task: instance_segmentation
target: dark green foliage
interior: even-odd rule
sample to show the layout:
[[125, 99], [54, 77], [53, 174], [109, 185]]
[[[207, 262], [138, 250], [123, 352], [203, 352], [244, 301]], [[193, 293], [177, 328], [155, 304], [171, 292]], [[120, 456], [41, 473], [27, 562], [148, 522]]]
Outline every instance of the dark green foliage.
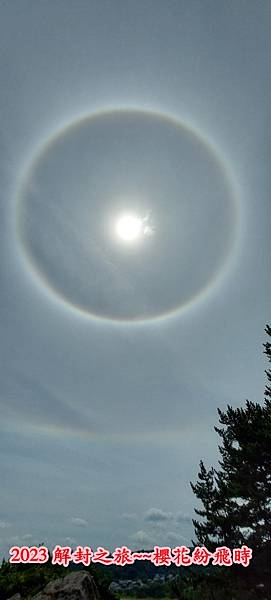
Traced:
[[90, 564], [89, 567], [82, 566], [82, 569], [89, 571], [91, 575], [92, 575], [99, 590], [102, 600], [116, 600], [116, 596], [109, 590], [109, 586], [112, 580], [112, 578], [107, 571], [107, 566], [104, 570], [99, 568], [100, 565], [96, 565]]
[[[264, 345], [265, 350], [264, 352], [267, 356], [270, 363], [271, 361], [271, 343], [267, 342]], [[271, 386], [267, 385], [266, 387], [265, 394], [266, 398], [271, 398]], [[271, 370], [266, 370], [268, 371], [265, 371], [267, 376], [268, 382], [271, 383]], [[271, 337], [271, 327], [267, 325], [265, 330], [267, 334]]]
[[[95, 564], [95, 570], [99, 577], [105, 577], [107, 582], [110, 582], [114, 580], [129, 579], [133, 580], [140, 579], [145, 582], [149, 579], [153, 579], [158, 574], [163, 576], [170, 574], [174, 576], [178, 575], [179, 569], [176, 565], [172, 564], [169, 566], [155, 566], [152, 562], [145, 560], [147, 561], [135, 561], [134, 564], [128, 564], [124, 566], [114, 565], [105, 566], [100, 564]], [[144, 551], [151, 552], [150, 548]], [[137, 550], [141, 553], [144, 549]]]
[[128, 596], [132, 598], [145, 599], [150, 599], [159, 598], [163, 599], [168, 598], [172, 595], [172, 586], [169, 582], [164, 583], [153, 581], [153, 582], [139, 587], [139, 586], [132, 590], [122, 592], [123, 597], [127, 597]]
[[[210, 548], [219, 545], [226, 545], [230, 547], [239, 547], [245, 543], [256, 551], [271, 543], [271, 410], [270, 387], [266, 388], [264, 405], [247, 401], [244, 408], [233, 408], [229, 405], [226, 411], [218, 410], [220, 427], [214, 427], [222, 441], [219, 450], [221, 458], [219, 462], [219, 468], [207, 470], [201, 461], [197, 484], [191, 484], [193, 491], [204, 507], [195, 511], [203, 520], [193, 520], [198, 541]], [[271, 361], [271, 347], [268, 342], [264, 347], [267, 355]], [[267, 327], [266, 332], [271, 336], [271, 329]], [[266, 371], [270, 382], [271, 376], [270, 371]]]
[[22, 597], [32, 596], [45, 587], [50, 580], [60, 577], [64, 577], [69, 571], [64, 567], [47, 563], [43, 565], [23, 564], [13, 565], [8, 562], [3, 561], [0, 571], [0, 599], [3, 600], [10, 597], [16, 593], [20, 593]]
[[72, 564], [67, 567], [56, 565], [52, 565], [51, 560], [45, 564], [41, 565], [25, 564], [11, 564], [3, 560], [0, 570], [0, 600], [5, 600], [16, 593], [20, 593], [23, 598], [31, 597], [40, 591], [52, 580], [57, 578], [64, 577], [73, 571], [83, 569], [89, 571], [93, 577], [103, 600], [116, 600], [116, 597], [107, 589], [112, 579], [91, 564], [88, 568], [81, 565], [77, 567]]
[[197, 574], [188, 572], [184, 577], [175, 582], [173, 586], [176, 598], [179, 600], [258, 600], [266, 598], [261, 592], [254, 588], [249, 589], [246, 583], [241, 580], [237, 582], [235, 577], [227, 570], [222, 569], [218, 572]]
[[[233, 566], [225, 573], [224, 584], [219, 574], [220, 585], [216, 584], [213, 575], [208, 584], [210, 590], [205, 592], [206, 578], [187, 597], [184, 590], [180, 592], [179, 598], [232, 598], [231, 589], [238, 589], [238, 598], [252, 598], [271, 597], [271, 576], [270, 572], [271, 552], [271, 386], [267, 384], [263, 406], [247, 400], [244, 408], [234, 408], [228, 406], [226, 412], [218, 409], [219, 425], [215, 430], [221, 438], [219, 468], [207, 470], [201, 460], [197, 483], [191, 483], [193, 491], [203, 507], [194, 511], [202, 519], [193, 521], [198, 544], [207, 546], [212, 551], [216, 546], [240, 547], [245, 544], [253, 549], [253, 558], [250, 566], [246, 569], [239, 566]], [[264, 346], [266, 355], [271, 362], [271, 345], [268, 341]], [[271, 370], [266, 371], [269, 384], [271, 381]], [[271, 337], [271, 329], [268, 325], [265, 331]], [[264, 588], [256, 587], [264, 582]]]

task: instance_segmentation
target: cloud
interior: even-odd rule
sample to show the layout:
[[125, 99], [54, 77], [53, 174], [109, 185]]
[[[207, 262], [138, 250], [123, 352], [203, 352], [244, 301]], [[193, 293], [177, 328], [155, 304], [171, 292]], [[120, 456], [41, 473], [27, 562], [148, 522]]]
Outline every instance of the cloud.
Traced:
[[22, 538], [20, 537], [22, 536], [14, 535], [7, 539], [7, 542], [10, 543], [14, 544], [18, 544], [20, 543]]
[[4, 521], [0, 521], [0, 528], [4, 528], [2, 529], [6, 528], [11, 527], [11, 524], [8, 522]]
[[172, 513], [169, 513], [165, 512], [160, 509], [156, 508], [150, 508], [145, 512], [144, 516], [144, 520], [148, 522], [152, 522], [156, 523], [163, 522], [171, 520], [173, 516]]
[[70, 520], [70, 522], [74, 525], [78, 527], [84, 527], [88, 526], [88, 522], [84, 519], [80, 517], [71, 517]]
[[191, 522], [192, 520], [192, 519], [188, 514], [184, 513], [181, 511], [179, 511], [176, 516], [176, 520], [178, 523], [187, 522]]
[[170, 531], [166, 533], [165, 539], [165, 543], [167, 543], [171, 546], [176, 545], [183, 545], [183, 543], [189, 541], [185, 537], [175, 532]]
[[137, 518], [137, 515], [134, 513], [124, 513], [120, 516], [123, 518], [129, 520], [133, 520]]
[[152, 548], [156, 545], [161, 546], [167, 546], [173, 547], [179, 545], [188, 544], [188, 538], [181, 535], [173, 531], [163, 531], [149, 532], [145, 530], [138, 530], [132, 537], [133, 541], [145, 547]]
[[138, 530], [132, 537], [132, 539], [136, 542], [140, 543], [141, 544], [151, 544], [151, 539], [149, 535], [146, 531], [142, 530]]
[[64, 542], [69, 545], [72, 546], [76, 545], [76, 540], [73, 538], [68, 536], [64, 538]]

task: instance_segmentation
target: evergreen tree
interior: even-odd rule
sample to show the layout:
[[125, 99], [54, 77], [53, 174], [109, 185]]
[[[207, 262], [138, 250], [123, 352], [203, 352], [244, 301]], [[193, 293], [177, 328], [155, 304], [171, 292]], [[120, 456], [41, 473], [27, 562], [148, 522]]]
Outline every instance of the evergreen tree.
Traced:
[[[260, 551], [271, 544], [271, 386], [267, 385], [265, 393], [264, 405], [247, 401], [244, 408], [233, 408], [229, 405], [226, 411], [218, 410], [220, 427], [215, 427], [215, 431], [219, 434], [222, 442], [219, 448], [220, 455], [219, 468], [207, 470], [201, 460], [198, 476], [198, 482], [191, 485], [196, 497], [201, 501], [203, 508], [194, 510], [202, 519], [193, 521], [198, 542], [211, 549], [216, 546], [225, 545], [231, 547], [239, 547], [245, 543], [255, 551]], [[271, 345], [268, 341], [264, 346], [267, 357], [271, 362]], [[271, 382], [271, 371], [266, 371], [268, 382]], [[265, 332], [271, 337], [271, 328], [267, 326]]]
[[[267, 356], [270, 363], [271, 361], [271, 343], [267, 342], [264, 345], [265, 349], [265, 353]], [[268, 398], [266, 399], [271, 398], [271, 387], [267, 385], [266, 388], [265, 393], [265, 397]], [[271, 370], [266, 370], [268, 371], [265, 371], [269, 382], [271, 383]], [[267, 325], [265, 330], [267, 334], [271, 337], [271, 327]]]

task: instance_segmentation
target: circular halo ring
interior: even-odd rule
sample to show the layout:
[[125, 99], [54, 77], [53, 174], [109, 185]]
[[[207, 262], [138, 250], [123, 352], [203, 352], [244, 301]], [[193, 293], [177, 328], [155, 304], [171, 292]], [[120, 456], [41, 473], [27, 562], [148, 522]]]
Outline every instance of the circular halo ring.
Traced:
[[[233, 175], [228, 165], [214, 146], [200, 133], [192, 126], [182, 122], [179, 118], [154, 110], [127, 107], [107, 109], [88, 114], [78, 118], [53, 134], [36, 151], [30, 163], [20, 178], [15, 195], [14, 212], [13, 221], [15, 225], [15, 241], [19, 251], [19, 256], [23, 263], [25, 268], [31, 275], [33, 280], [40, 289], [42, 283], [42, 291], [47, 294], [48, 298], [53, 299], [75, 315], [104, 323], [114, 323], [118, 325], [129, 325], [148, 324], [165, 320], [178, 316], [202, 300], [206, 299], [212, 289], [216, 287], [229, 267], [236, 249], [239, 236], [241, 208]], [[131, 318], [117, 318], [113, 316], [102, 315], [97, 312], [89, 310], [73, 302], [53, 286], [48, 277], [42, 273], [33, 257], [24, 244], [20, 230], [20, 209], [24, 189], [30, 182], [36, 169], [58, 141], [85, 124], [92, 124], [98, 119], [111, 115], [134, 115], [155, 118], [174, 127], [179, 131], [193, 137], [205, 149], [207, 154], [217, 166], [223, 175], [229, 190], [234, 212], [234, 229], [231, 248], [227, 252], [223, 262], [200, 289], [188, 300], [171, 308], [153, 316], [147, 316]]]

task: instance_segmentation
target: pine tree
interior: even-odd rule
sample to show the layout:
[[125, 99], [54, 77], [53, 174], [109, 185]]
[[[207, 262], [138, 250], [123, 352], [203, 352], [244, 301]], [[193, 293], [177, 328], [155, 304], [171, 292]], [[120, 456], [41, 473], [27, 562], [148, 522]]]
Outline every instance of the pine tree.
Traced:
[[[215, 431], [219, 434], [222, 442], [219, 448], [220, 455], [219, 468], [207, 470], [201, 460], [198, 483], [191, 485], [194, 493], [203, 505], [203, 509], [195, 509], [196, 514], [201, 517], [201, 521], [193, 520], [198, 542], [205, 545], [211, 549], [215, 546], [225, 545], [231, 547], [239, 547], [245, 543], [255, 551], [259, 551], [271, 544], [271, 386], [266, 386], [264, 405], [247, 401], [244, 408], [233, 408], [229, 405], [226, 411], [218, 410], [220, 427], [215, 427]], [[271, 362], [271, 345], [268, 341], [264, 346], [267, 357]], [[271, 371], [266, 371], [268, 382], [271, 382]], [[271, 328], [267, 326], [265, 332], [271, 337]]]
[[[270, 363], [271, 361], [271, 343], [267, 342], [264, 345], [265, 350], [264, 352], [267, 356]], [[268, 398], [266, 399], [271, 398], [271, 387], [267, 385], [266, 388], [265, 393], [265, 397]], [[267, 376], [269, 382], [271, 383], [271, 370], [266, 370], [265, 372]], [[267, 325], [265, 331], [271, 338], [271, 327]]]

